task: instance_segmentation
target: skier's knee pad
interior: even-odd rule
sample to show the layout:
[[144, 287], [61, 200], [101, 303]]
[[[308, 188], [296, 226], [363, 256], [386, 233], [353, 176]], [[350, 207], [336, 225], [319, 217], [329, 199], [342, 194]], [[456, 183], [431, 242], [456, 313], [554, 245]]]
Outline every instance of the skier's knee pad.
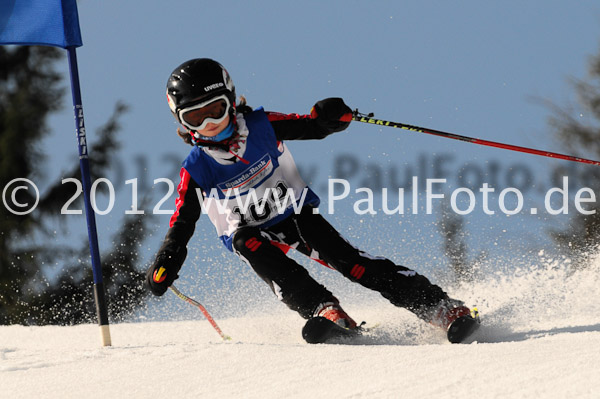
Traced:
[[253, 227], [244, 227], [235, 232], [234, 237], [232, 242], [232, 246], [235, 251], [243, 254], [250, 252], [255, 252], [263, 243], [263, 238], [260, 229]]

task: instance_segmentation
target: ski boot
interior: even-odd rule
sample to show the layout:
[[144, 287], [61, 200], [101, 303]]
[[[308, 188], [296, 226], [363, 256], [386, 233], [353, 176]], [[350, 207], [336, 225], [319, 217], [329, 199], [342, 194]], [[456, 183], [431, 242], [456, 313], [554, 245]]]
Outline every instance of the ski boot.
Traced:
[[356, 336], [360, 332], [356, 322], [342, 309], [337, 300], [330, 302], [320, 304], [315, 312], [313, 317], [308, 320], [302, 330], [302, 337], [309, 343], [324, 343], [329, 340], [335, 338]]
[[440, 328], [446, 331], [448, 340], [452, 343], [460, 343], [464, 341], [478, 329], [480, 322], [477, 308], [470, 309], [465, 306], [463, 302], [452, 299], [441, 300], [439, 305], [436, 307], [430, 320], [431, 324]]

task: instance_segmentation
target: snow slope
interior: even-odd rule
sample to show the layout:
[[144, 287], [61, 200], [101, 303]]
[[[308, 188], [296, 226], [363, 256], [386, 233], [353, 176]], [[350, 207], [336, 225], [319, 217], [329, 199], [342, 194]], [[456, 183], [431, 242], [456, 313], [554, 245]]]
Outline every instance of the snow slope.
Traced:
[[600, 398], [600, 261], [588, 269], [574, 273], [551, 262], [538, 267], [504, 274], [497, 272], [468, 288], [454, 287], [452, 294], [479, 305], [483, 324], [474, 344], [449, 345], [441, 332], [421, 322], [408, 312], [394, 307], [382, 300], [369, 297], [367, 303], [360, 294], [344, 301], [346, 310], [357, 319], [366, 320], [375, 327], [369, 334], [349, 343], [333, 345], [307, 345], [299, 336], [304, 321], [279, 305], [269, 315], [261, 313], [216, 320], [224, 332], [233, 338], [225, 343], [198, 311], [198, 320], [172, 321], [144, 321], [111, 325], [113, 347], [101, 348], [98, 327], [94, 325], [67, 327], [0, 326], [0, 398], [145, 398], [149, 397], [212, 398], [521, 398]]

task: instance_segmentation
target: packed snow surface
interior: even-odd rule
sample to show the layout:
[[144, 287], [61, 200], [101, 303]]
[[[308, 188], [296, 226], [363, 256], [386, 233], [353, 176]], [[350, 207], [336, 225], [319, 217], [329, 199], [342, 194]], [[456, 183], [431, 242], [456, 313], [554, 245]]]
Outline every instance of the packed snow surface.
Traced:
[[101, 347], [99, 328], [95, 325], [34, 327], [0, 326], [0, 398], [146, 398], [150, 397], [179, 398], [475, 398], [600, 398], [600, 261], [586, 269], [574, 272], [570, 268], [551, 263], [525, 270], [492, 273], [472, 284], [452, 287], [451, 293], [471, 304], [477, 303], [482, 316], [482, 326], [472, 343], [455, 345], [448, 343], [442, 332], [420, 321], [410, 313], [373, 296], [358, 294], [344, 300], [345, 309], [356, 319], [367, 321], [373, 329], [355, 340], [323, 345], [307, 345], [300, 336], [303, 320], [273, 300], [269, 312], [248, 310], [248, 315], [217, 319], [218, 326], [233, 339], [224, 342], [198, 310], [198, 318], [193, 320], [140, 321], [111, 325], [112, 347]]

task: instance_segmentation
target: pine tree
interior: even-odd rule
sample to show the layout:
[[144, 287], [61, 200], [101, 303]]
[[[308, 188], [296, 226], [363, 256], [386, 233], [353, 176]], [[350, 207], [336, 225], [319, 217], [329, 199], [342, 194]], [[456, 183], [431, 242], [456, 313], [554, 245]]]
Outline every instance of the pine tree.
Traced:
[[[74, 324], [93, 320], [95, 313], [93, 301], [90, 256], [87, 240], [79, 240], [82, 244], [68, 247], [63, 244], [57, 244], [52, 235], [61, 221], [60, 209], [74, 193], [75, 184], [63, 184], [59, 181], [43, 193], [35, 212], [24, 215], [17, 215], [0, 205], [0, 324]], [[19, 46], [15, 47], [0, 47], [0, 189], [16, 178], [45, 179], [43, 149], [39, 144], [50, 132], [47, 125], [47, 116], [61, 108], [65, 91], [63, 79], [55, 70], [56, 61], [64, 61], [63, 52], [53, 47]], [[137, 249], [141, 244], [149, 217], [136, 215], [125, 221], [114, 237], [114, 247], [101, 257], [111, 319], [121, 319], [142, 305], [145, 294], [142, 288], [143, 274], [134, 267], [138, 259]], [[90, 150], [91, 179], [106, 175], [119, 146], [116, 138], [120, 129], [119, 119], [128, 108], [118, 102], [109, 121], [90, 137], [96, 139]], [[34, 201], [30, 190], [18, 190], [15, 199], [17, 203], [30, 203]], [[77, 156], [72, 169], [65, 177], [80, 177]], [[49, 279], [45, 273], [51, 265], [57, 275]], [[10, 196], [6, 196], [7, 205], [15, 207]]]
[[469, 255], [469, 249], [467, 245], [467, 241], [468, 233], [465, 227], [465, 217], [452, 211], [448, 203], [443, 202], [441, 206], [440, 218], [437, 224], [438, 229], [443, 239], [443, 247], [444, 255], [448, 258], [455, 280], [459, 282], [471, 282], [475, 277], [477, 264], [483, 261], [487, 255], [485, 251], [481, 251], [476, 257], [472, 258]]
[[[589, 78], [575, 81], [575, 90], [578, 96], [579, 107], [567, 109], [552, 105], [553, 112], [550, 121], [556, 136], [572, 153], [596, 159], [600, 159], [600, 54], [592, 58], [589, 67]], [[575, 267], [580, 268], [588, 264], [589, 256], [598, 245], [600, 237], [600, 198], [597, 197], [595, 203], [586, 205], [586, 210], [596, 212], [592, 215], [576, 214], [572, 219], [569, 227], [562, 231], [555, 230], [550, 233], [555, 241], [567, 256], [574, 260]], [[579, 182], [581, 186], [589, 187], [598, 195], [600, 187], [600, 168], [596, 166], [584, 166], [578, 169], [581, 170]]]

